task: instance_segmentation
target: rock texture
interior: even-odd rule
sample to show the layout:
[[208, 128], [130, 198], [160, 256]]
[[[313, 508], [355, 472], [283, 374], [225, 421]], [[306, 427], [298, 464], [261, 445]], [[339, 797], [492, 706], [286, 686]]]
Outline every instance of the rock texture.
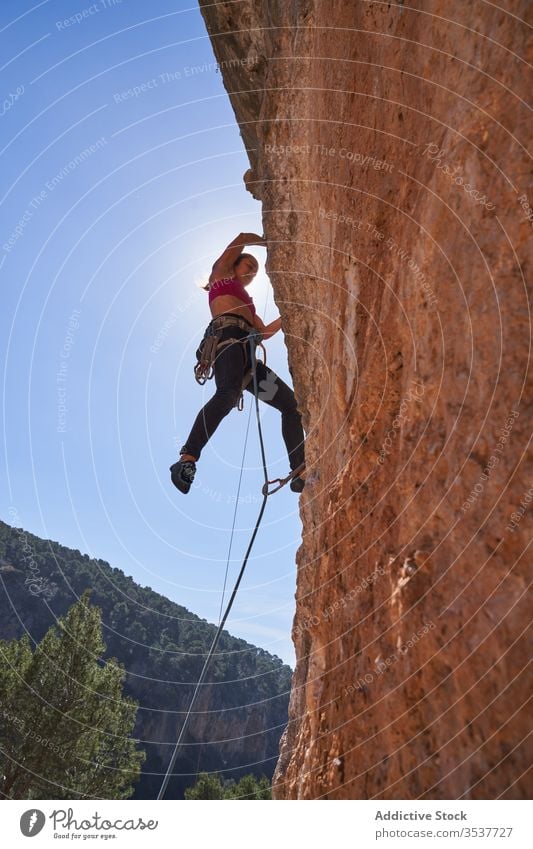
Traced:
[[444, 0], [387, 3], [368, 0], [248, 0], [214, 3], [201, 0], [202, 11], [251, 162], [245, 185], [263, 205], [264, 231], [269, 241], [268, 270], [282, 318], [295, 389], [304, 418], [310, 482], [301, 498], [303, 540], [298, 553], [297, 602], [293, 633], [297, 654], [288, 725], [276, 774], [277, 798], [519, 798], [528, 795], [525, 739], [531, 725], [526, 706], [526, 559], [531, 530], [533, 481], [526, 451], [531, 429], [530, 324], [526, 285], [530, 262], [532, 200], [527, 128], [528, 0], [461, 3]]

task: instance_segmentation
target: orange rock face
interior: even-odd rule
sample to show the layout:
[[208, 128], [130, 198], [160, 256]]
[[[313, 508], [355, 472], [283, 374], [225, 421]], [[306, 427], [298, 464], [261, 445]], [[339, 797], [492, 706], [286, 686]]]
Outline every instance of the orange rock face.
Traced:
[[525, 738], [531, 723], [526, 708], [526, 564], [533, 512], [533, 477], [526, 450], [531, 435], [530, 325], [526, 280], [530, 265], [533, 194], [528, 179], [527, 130], [527, 0], [504, 0], [498, 4], [414, 0], [408, 3], [247, 0], [237, 3], [200, 4], [250, 158], [245, 185], [263, 204], [264, 231], [269, 241], [268, 270], [282, 318], [295, 388], [304, 419], [309, 480], [300, 502], [304, 537], [298, 553], [297, 601], [293, 632], [297, 655], [290, 714], [274, 784], [276, 798], [518, 798], [527, 796]]

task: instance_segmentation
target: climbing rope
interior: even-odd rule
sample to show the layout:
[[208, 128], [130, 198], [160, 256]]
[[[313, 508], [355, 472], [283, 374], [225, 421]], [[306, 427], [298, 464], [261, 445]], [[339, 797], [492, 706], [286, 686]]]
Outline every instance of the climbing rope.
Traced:
[[231, 557], [238, 507], [244, 469], [244, 465], [248, 441], [252, 409], [251, 406], [247, 419], [247, 423], [244, 443], [241, 460], [239, 477], [236, 495], [229, 543], [222, 591], [219, 610], [217, 627], [221, 620], [223, 609]]
[[[248, 416], [244, 443], [240, 467], [240, 471], [234, 510], [227, 557], [226, 561], [225, 572], [220, 604], [218, 624], [220, 624], [223, 608], [233, 543], [234, 533], [242, 481], [244, 468], [244, 464], [248, 441], [251, 417], [251, 407]], [[238, 408], [241, 412], [244, 404], [243, 393], [244, 385], [241, 389], [241, 393], [238, 404]], [[263, 311], [263, 314], [266, 314], [269, 297], [269, 289], [267, 288]], [[260, 345], [263, 351], [263, 361], [266, 366], [267, 355], [265, 347], [260, 341]], [[248, 372], [248, 378], [246, 385], [252, 377], [251, 372]], [[241, 340], [241, 344], [247, 341], [247, 339]], [[212, 375], [207, 377], [207, 379], [211, 379]]]
[[263, 515], [268, 497], [268, 476], [266, 464], [266, 458], [259, 411], [257, 378], [256, 369], [256, 347], [258, 334], [253, 330], [248, 337], [250, 347], [251, 363], [253, 375], [253, 384], [256, 414], [264, 478], [265, 482], [262, 489], [263, 499], [253, 532], [231, 595], [215, 635], [193, 693], [189, 707], [171, 757], [167, 770], [156, 800], [163, 800], [183, 740], [202, 684], [217, 646], [225, 624], [231, 610], [247, 564]]

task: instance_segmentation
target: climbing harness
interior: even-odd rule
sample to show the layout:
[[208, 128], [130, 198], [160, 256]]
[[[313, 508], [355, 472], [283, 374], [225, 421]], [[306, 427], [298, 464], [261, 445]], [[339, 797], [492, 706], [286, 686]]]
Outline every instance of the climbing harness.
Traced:
[[[260, 334], [252, 330], [250, 334], [243, 338], [232, 338], [222, 341], [222, 332], [228, 327], [238, 327], [249, 332], [252, 326], [246, 321], [238, 316], [230, 314], [221, 314], [210, 322], [205, 332], [202, 340], [196, 352], [197, 362], [194, 368], [195, 379], [201, 386], [214, 377], [214, 367], [217, 356], [228, 345], [237, 344], [241, 345], [245, 365], [246, 363], [246, 353], [245, 346], [249, 341], [252, 333], [256, 345], [262, 348], [263, 354], [263, 362], [266, 366], [266, 349], [262, 343]], [[244, 374], [238, 399], [236, 405], [238, 410], [242, 411], [244, 407], [243, 393], [252, 379], [252, 367]]]
[[250, 358], [251, 362], [256, 415], [264, 479], [265, 483], [262, 490], [263, 499], [251, 538], [249, 543], [231, 595], [214, 637], [195, 688], [180, 732], [156, 800], [163, 800], [186, 731], [201, 687], [233, 604], [239, 587], [262, 519], [269, 493], [265, 491], [265, 486], [269, 486], [265, 452], [259, 410], [257, 377], [256, 370], [256, 348], [260, 334], [252, 330], [244, 341], [248, 341], [250, 348]]
[[234, 340], [221, 341], [222, 333], [226, 327], [237, 326], [244, 330], [250, 330], [250, 325], [244, 319], [234, 316], [223, 314], [211, 320], [207, 327], [202, 340], [196, 352], [197, 363], [194, 368], [195, 378], [200, 385], [204, 385], [206, 381], [211, 379], [214, 375], [214, 365], [217, 353], [219, 348], [223, 347]]

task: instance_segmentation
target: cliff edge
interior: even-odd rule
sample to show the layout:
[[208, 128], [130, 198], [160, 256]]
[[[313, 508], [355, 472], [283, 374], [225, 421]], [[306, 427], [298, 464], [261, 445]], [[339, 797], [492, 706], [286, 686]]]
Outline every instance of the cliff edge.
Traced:
[[264, 230], [269, 243], [267, 269], [281, 314], [295, 390], [304, 420], [309, 481], [300, 501], [304, 535], [299, 553], [294, 639], [297, 657], [287, 729], [275, 778], [276, 798], [519, 798], [528, 796], [525, 740], [531, 723], [525, 706], [527, 545], [531, 535], [532, 475], [526, 452], [531, 429], [530, 322], [526, 282], [530, 261], [532, 198], [527, 150], [527, 0], [463, 3], [441, 0], [388, 3], [369, 0], [248, 0], [212, 3], [199, 2], [251, 163], [245, 185], [263, 205]]

